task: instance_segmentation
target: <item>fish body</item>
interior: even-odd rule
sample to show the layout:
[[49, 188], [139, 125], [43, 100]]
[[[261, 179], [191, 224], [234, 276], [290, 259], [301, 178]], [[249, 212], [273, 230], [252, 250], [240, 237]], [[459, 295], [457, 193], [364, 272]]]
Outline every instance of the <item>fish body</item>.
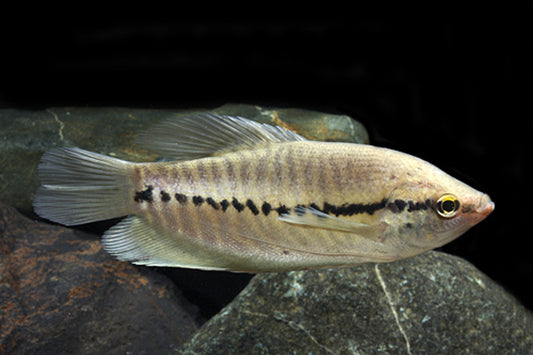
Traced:
[[409, 257], [440, 246], [457, 237], [487, 216], [495, 207], [488, 196], [455, 179], [429, 163], [404, 153], [368, 145], [308, 141], [292, 132], [242, 119], [223, 116], [201, 115], [165, 123], [140, 139], [148, 148], [177, 161], [150, 163], [132, 163], [75, 148], [60, 148], [50, 151], [43, 156], [39, 171], [43, 186], [37, 192], [34, 202], [36, 212], [41, 216], [60, 223], [71, 225], [129, 215], [103, 235], [104, 248], [121, 260], [147, 265], [254, 272], [291, 270], [352, 265], [367, 262], [386, 262]]

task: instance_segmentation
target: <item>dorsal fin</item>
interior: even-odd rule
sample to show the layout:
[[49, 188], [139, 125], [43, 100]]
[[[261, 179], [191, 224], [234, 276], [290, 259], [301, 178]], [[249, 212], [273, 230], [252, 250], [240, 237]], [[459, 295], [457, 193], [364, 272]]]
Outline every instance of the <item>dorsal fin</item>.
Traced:
[[260, 123], [240, 117], [226, 116], [208, 113], [185, 116], [162, 122], [153, 128], [142, 134], [137, 138], [137, 142], [149, 151], [173, 160], [189, 160], [226, 153], [243, 149], [248, 149], [266, 144], [299, 141], [306, 141], [303, 137], [293, 132], [280, 127]]

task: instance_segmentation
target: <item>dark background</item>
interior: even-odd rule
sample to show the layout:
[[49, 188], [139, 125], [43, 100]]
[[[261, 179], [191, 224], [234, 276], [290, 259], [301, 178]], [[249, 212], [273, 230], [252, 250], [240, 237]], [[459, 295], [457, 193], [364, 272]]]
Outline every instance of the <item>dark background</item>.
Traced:
[[[193, 15], [174, 10], [181, 15], [149, 18], [141, 17], [83, 16], [70, 12], [64, 15], [27, 17], [20, 16], [2, 32], [2, 74], [0, 80], [0, 108], [41, 109], [52, 106], [115, 106], [156, 108], [213, 108], [227, 102], [305, 108], [351, 115], [367, 126], [373, 144], [401, 150], [429, 161], [476, 188], [488, 193], [497, 205], [491, 217], [441, 250], [467, 259], [533, 309], [532, 209], [531, 144], [533, 130], [531, 116], [532, 4], [520, 1], [521, 5], [464, 5], [448, 8], [388, 8], [390, 15], [366, 17], [347, 9], [328, 9], [311, 17], [300, 13], [264, 14], [260, 8], [253, 12], [264, 16], [235, 15], [230, 17], [199, 12]], [[188, 270], [165, 270], [209, 315], [230, 299], [249, 277], [244, 275]]]

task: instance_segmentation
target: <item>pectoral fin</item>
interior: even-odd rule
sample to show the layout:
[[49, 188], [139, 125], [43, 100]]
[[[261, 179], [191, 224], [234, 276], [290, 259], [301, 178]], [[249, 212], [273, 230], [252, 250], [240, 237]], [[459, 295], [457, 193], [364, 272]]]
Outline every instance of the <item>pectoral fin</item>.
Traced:
[[377, 241], [382, 242], [383, 240], [383, 236], [384, 224], [372, 225], [359, 223], [324, 213], [312, 207], [295, 207], [293, 213], [289, 214], [283, 214], [277, 218], [287, 223], [309, 227], [310, 227], [334, 230], [357, 234], [357, 235]]

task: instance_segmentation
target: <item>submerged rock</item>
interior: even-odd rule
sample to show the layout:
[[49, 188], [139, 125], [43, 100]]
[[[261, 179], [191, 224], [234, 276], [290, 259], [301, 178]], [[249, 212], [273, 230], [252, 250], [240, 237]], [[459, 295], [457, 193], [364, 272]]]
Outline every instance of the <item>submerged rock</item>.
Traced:
[[346, 115], [337, 115], [326, 113], [294, 108], [269, 108], [251, 105], [239, 104], [227, 104], [213, 110], [213, 112], [224, 115], [236, 116], [240, 116], [260, 122], [280, 126], [298, 133], [311, 140], [322, 141], [334, 141], [367, 144], [369, 143], [369, 137], [367, 131], [361, 123]]
[[418, 256], [389, 264], [365, 265], [343, 269], [317, 270], [257, 275], [235, 300], [204, 325], [183, 348], [184, 354], [279, 354], [283, 353], [312, 354], [370, 354], [374, 353], [409, 354], [437, 353], [442, 354], [533, 353], [533, 316], [503, 289], [469, 263], [459, 258], [438, 252], [429, 252]]
[[[166, 353], [182, 345], [197, 327], [196, 314], [173, 285], [163, 276], [148, 268], [137, 268], [129, 264], [116, 261], [102, 250], [98, 237], [75, 230], [29, 220], [17, 213], [15, 209], [0, 205], [0, 302], [0, 353], [62, 353], [81, 352], [85, 353], [126, 352]], [[41, 111], [0, 110], [0, 195], [3, 203], [13, 206], [26, 213], [32, 213], [32, 196], [38, 186], [36, 168], [43, 152], [53, 147], [74, 146], [132, 161], [152, 161], [156, 158], [134, 142], [136, 136], [158, 122], [181, 115], [209, 111], [205, 110], [176, 111], [117, 108], [52, 108]], [[242, 116], [294, 130], [309, 139], [346, 141], [368, 143], [368, 136], [362, 126], [348, 117], [294, 109], [263, 108], [249, 105], [225, 105], [211, 112]]]
[[102, 250], [98, 237], [71, 229], [35, 222], [24, 217], [13, 209], [0, 204], [0, 340], [0, 353], [43, 353], [47, 354], [92, 353], [168, 353], [182, 345], [196, 329], [195, 310], [167, 278], [148, 268], [139, 268], [115, 260]]
[[32, 196], [38, 185], [36, 167], [43, 152], [53, 147], [74, 146], [132, 161], [153, 161], [156, 157], [143, 151], [143, 147], [135, 144], [134, 139], [137, 135], [160, 121], [181, 115], [210, 112], [231, 115], [237, 115], [294, 130], [309, 139], [363, 143], [368, 143], [368, 134], [361, 124], [347, 116], [322, 113], [308, 110], [267, 108], [250, 105], [228, 104], [213, 110], [200, 109], [190, 110], [161, 110], [118, 108], [87, 108], [75, 107], [51, 108], [40, 111], [5, 109], [0, 110], [0, 195], [4, 203], [15, 207], [25, 212], [32, 212]]

